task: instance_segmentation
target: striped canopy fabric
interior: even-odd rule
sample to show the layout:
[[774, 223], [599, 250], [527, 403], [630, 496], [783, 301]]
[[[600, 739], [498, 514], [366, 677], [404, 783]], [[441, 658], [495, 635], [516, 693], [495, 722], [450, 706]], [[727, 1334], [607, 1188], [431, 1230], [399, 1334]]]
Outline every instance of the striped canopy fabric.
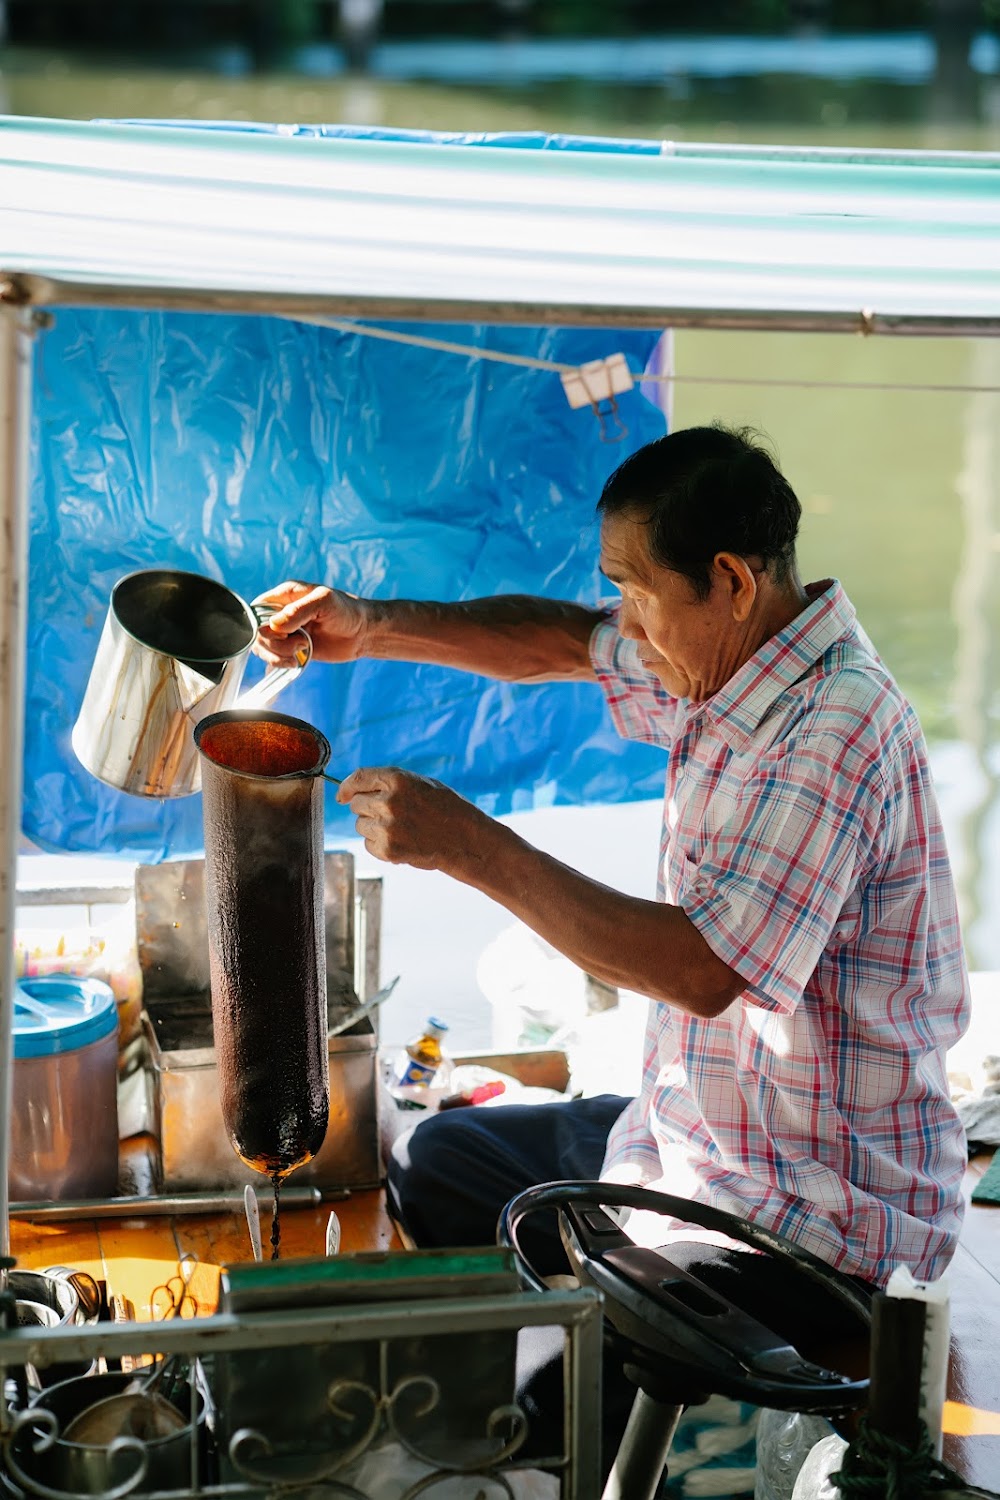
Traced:
[[523, 137], [454, 137], [329, 127], [262, 127], [67, 121], [0, 118], [0, 272], [32, 303], [152, 305], [546, 324], [856, 327], [866, 331], [994, 333], [1000, 326], [1000, 154], [843, 151]]

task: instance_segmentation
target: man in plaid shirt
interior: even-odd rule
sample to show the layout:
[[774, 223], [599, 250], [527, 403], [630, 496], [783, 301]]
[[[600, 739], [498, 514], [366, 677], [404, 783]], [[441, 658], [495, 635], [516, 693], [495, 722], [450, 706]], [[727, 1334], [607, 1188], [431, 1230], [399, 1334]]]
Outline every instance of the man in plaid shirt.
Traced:
[[[699, 427], [674, 433], [634, 453], [609, 479], [601, 499], [601, 567], [622, 597], [612, 612], [515, 597], [444, 605], [359, 600], [311, 585], [284, 584], [270, 596], [286, 606], [262, 634], [271, 661], [288, 653], [284, 637], [305, 624], [320, 660], [370, 655], [439, 662], [518, 681], [597, 678], [621, 734], [668, 750], [658, 900], [644, 901], [609, 890], [543, 854], [439, 784], [392, 768], [359, 770], [340, 787], [370, 851], [383, 859], [442, 870], [492, 896], [591, 975], [651, 997], [640, 1097], [456, 1112], [428, 1119], [397, 1144], [390, 1167], [390, 1195], [405, 1227], [421, 1246], [490, 1242], [503, 1203], [532, 1182], [597, 1175], [654, 1186], [727, 1209], [785, 1235], [866, 1284], [882, 1284], [900, 1263], [926, 1279], [940, 1274], [956, 1248], [965, 1139], [947, 1093], [945, 1054], [967, 1025], [969, 991], [952, 881], [920, 727], [835, 581], [802, 585], [794, 556], [800, 504], [766, 452], [744, 434]], [[534, 1251], [549, 1270], [561, 1264], [555, 1235], [537, 1230]], [[760, 1286], [756, 1309], [780, 1322], [781, 1288]]]
[[860, 627], [840, 585], [830, 582], [807, 589], [809, 604], [706, 699], [671, 696], [643, 663], [643, 644], [622, 634], [620, 616], [596, 627], [590, 653], [620, 734], [669, 746], [658, 899], [673, 905], [742, 982], [738, 1002], [710, 1015], [651, 1004], [641, 1095], [615, 1123], [603, 1175], [697, 1196], [768, 1225], [840, 1268], [882, 1284], [901, 1262], [923, 1279], [940, 1275], [954, 1251], [962, 1214], [959, 1187], [966, 1157], [964, 1137], [948, 1097], [943, 1053], [965, 1030], [968, 1001], [967, 980], [949, 865], [918, 723]]

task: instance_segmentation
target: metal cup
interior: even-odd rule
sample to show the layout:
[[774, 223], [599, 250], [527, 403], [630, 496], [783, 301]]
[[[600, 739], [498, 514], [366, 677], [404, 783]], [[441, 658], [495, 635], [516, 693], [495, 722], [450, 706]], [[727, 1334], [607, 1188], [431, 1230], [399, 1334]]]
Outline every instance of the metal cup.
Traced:
[[67, 1325], [78, 1321], [79, 1299], [75, 1289], [67, 1283], [45, 1272], [15, 1269], [8, 1273], [8, 1285], [18, 1302], [43, 1307], [54, 1317], [54, 1323], [46, 1317], [45, 1326]]
[[54, 1309], [43, 1304], [23, 1299], [16, 1299], [15, 1304], [15, 1327], [41, 1327], [48, 1328], [60, 1326], [60, 1316]]
[[[8, 1273], [8, 1284], [16, 1299], [16, 1315], [19, 1326], [59, 1327], [87, 1321], [82, 1312], [78, 1294], [71, 1282], [48, 1272], [14, 1270]], [[27, 1366], [26, 1373], [27, 1382], [34, 1387], [46, 1387], [89, 1372], [94, 1367], [91, 1361], [71, 1361], [41, 1367]]]
[[171, 799], [200, 790], [200, 761], [193, 739], [193, 728], [207, 715], [236, 706], [264, 708], [301, 673], [311, 656], [311, 642], [306, 632], [296, 663], [268, 671], [257, 686], [238, 698], [243, 673], [260, 624], [274, 613], [274, 605], [248, 604], [219, 581], [183, 571], [156, 569], [127, 574], [115, 587], [71, 742], [78, 759], [98, 780], [135, 795]]
[[101, 1287], [90, 1273], [76, 1268], [59, 1265], [46, 1267], [42, 1274], [57, 1281], [67, 1283], [76, 1294], [79, 1305], [78, 1322], [91, 1323], [98, 1321], [101, 1312], [103, 1297]]

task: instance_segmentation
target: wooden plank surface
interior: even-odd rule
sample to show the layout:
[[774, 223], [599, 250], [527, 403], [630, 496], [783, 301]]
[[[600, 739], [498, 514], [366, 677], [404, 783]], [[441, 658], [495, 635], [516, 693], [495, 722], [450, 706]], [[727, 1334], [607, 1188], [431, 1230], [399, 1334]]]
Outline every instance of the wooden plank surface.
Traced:
[[51, 1266], [62, 1265], [86, 1271], [97, 1280], [105, 1279], [104, 1265], [96, 1223], [91, 1221], [83, 1222], [33, 1224], [13, 1218], [10, 1224], [11, 1252], [21, 1269], [41, 1269]]
[[[109, 1295], [127, 1299], [139, 1321], [163, 1316], [171, 1292], [177, 1301], [183, 1288], [179, 1280], [184, 1255], [195, 1257], [187, 1289], [199, 1315], [212, 1314], [217, 1304], [220, 1266], [253, 1259], [243, 1209], [228, 1214], [83, 1221], [37, 1224], [14, 1219], [11, 1225], [12, 1252], [21, 1268], [40, 1269], [59, 1264], [85, 1270], [106, 1283]], [[402, 1248], [386, 1210], [383, 1192], [371, 1189], [320, 1206], [282, 1210], [282, 1258], [323, 1255], [328, 1214], [335, 1209], [342, 1227], [341, 1253]], [[270, 1214], [262, 1212], [262, 1234], [267, 1254]]]

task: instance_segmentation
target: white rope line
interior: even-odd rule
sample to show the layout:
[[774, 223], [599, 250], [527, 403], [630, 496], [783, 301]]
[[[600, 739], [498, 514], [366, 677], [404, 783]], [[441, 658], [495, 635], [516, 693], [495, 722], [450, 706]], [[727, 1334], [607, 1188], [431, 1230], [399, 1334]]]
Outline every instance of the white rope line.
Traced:
[[637, 383], [652, 382], [668, 384], [675, 383], [811, 389], [883, 392], [980, 394], [1000, 394], [1000, 385], [848, 381], [755, 377], [705, 376], [674, 374], [632, 374]]
[[[648, 374], [632, 370], [631, 374], [636, 383], [719, 385], [746, 387], [883, 392], [950, 394], [1000, 394], [1000, 385], [833, 380], [674, 374]], [[426, 349], [543, 371], [549, 373], [583, 375], [578, 366], [382, 328], [350, 321], [316, 315], [293, 320], [343, 332]]]
[[521, 355], [416, 335], [316, 315], [308, 317], [298, 317], [294, 320], [334, 329], [340, 331], [428, 349], [530, 368], [558, 374], [578, 374], [577, 366]]

